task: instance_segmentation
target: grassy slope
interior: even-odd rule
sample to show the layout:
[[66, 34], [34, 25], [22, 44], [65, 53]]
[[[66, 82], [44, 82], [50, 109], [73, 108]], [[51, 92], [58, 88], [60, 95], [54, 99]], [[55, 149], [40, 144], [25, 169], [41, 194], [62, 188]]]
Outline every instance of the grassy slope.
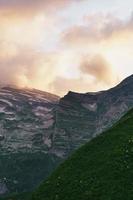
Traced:
[[32, 200], [132, 200], [133, 198], [133, 109], [114, 127], [108, 131], [97, 137], [74, 153], [69, 159], [62, 164], [58, 168], [47, 181], [43, 183], [36, 191], [33, 195]]

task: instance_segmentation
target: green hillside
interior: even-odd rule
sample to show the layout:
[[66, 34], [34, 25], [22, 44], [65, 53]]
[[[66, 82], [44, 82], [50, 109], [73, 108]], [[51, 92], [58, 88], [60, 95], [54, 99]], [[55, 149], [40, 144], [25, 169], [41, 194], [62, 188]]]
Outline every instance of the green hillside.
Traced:
[[133, 198], [133, 109], [123, 118], [113, 128], [94, 139], [90, 142], [81, 148], [77, 151], [54, 172], [51, 177], [40, 186], [32, 196], [32, 200], [132, 200]]

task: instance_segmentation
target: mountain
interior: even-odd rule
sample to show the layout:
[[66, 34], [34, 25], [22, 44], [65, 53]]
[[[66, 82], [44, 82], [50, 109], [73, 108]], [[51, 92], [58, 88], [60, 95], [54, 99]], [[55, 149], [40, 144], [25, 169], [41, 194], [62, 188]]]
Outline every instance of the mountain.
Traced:
[[55, 114], [54, 114], [59, 101], [59, 97], [48, 93], [36, 90], [25, 89], [23, 90], [9, 87], [5, 87], [0, 89], [0, 195], [16, 192], [22, 192], [29, 191], [36, 187], [41, 181], [43, 177], [48, 176], [51, 171], [55, 168], [60, 159], [55, 155], [47, 154], [50, 148], [51, 142], [50, 138], [54, 132]]
[[117, 86], [107, 91], [103, 91], [96, 93], [87, 93], [83, 94], [70, 92], [62, 98], [52, 94], [36, 90], [24, 89], [18, 89], [11, 87], [5, 87], [0, 89], [0, 153], [1, 157], [0, 162], [0, 195], [14, 193], [26, 192], [34, 189], [42, 180], [47, 178], [50, 173], [65, 159], [76, 149], [110, 127], [124, 115], [129, 109], [133, 108], [133, 74]]
[[133, 200], [133, 182], [132, 184], [133, 177], [133, 114], [133, 109], [119, 121], [119, 122], [110, 129], [94, 139], [82, 147], [74, 153], [71, 157], [58, 167], [58, 169], [43, 183], [41, 185], [32, 196], [32, 200], [52, 200], [56, 199], [61, 200], [98, 200]]
[[123, 81], [117, 86], [109, 90], [95, 93], [90, 93], [82, 94], [71, 92], [70, 91], [67, 95], [60, 99], [58, 110], [56, 114], [56, 127], [57, 131], [55, 133], [53, 145], [54, 147], [54, 151], [58, 153], [58, 155], [65, 156], [69, 155], [69, 153], [78, 148], [81, 144], [85, 144], [86, 142], [113, 125], [116, 121], [120, 119], [123, 114], [133, 107], [133, 75]]

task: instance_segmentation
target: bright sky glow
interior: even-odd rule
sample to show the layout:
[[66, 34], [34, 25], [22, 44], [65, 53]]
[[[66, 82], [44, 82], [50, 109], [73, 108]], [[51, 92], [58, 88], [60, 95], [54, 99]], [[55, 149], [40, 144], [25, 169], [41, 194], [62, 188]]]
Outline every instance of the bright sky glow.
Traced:
[[21, 87], [32, 87], [61, 95], [63, 95], [70, 90], [81, 92], [97, 91], [100, 90], [107, 89], [114, 86], [127, 76], [133, 74], [133, 2], [132, 0], [113, 0], [109, 1], [105, 0], [40, 0], [33, 0], [0, 0], [0, 22], [1, 26], [0, 31], [0, 84], [14, 84]]

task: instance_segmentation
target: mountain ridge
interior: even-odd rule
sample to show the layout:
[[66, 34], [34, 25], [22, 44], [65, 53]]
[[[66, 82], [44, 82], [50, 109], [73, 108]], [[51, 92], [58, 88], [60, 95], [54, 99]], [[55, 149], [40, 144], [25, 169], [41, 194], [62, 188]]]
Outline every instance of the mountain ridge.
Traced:
[[[129, 110], [133, 107], [133, 75], [132, 75], [115, 87], [107, 91], [103, 91], [96, 93], [88, 93], [82, 94], [70, 92], [62, 98], [49, 93], [36, 90], [23, 90], [6, 87], [0, 90], [0, 144], [1, 148], [0, 150], [1, 154], [0, 167], [3, 170], [0, 176], [0, 180], [10, 193], [15, 192], [25, 192], [31, 190], [41, 182], [42, 178], [46, 178], [56, 167], [74, 151], [110, 127], [115, 123]], [[27, 175], [30, 170], [34, 177], [29, 177], [29, 183], [27, 180]], [[15, 174], [9, 167], [8, 158], [10, 161], [10, 166], [14, 168]], [[29, 162], [31, 156], [34, 168], [33, 166], [32, 168]], [[37, 163], [41, 163], [40, 167]], [[2, 168], [3, 164], [6, 168]], [[38, 171], [37, 175], [34, 171]], [[0, 184], [0, 189], [3, 187]], [[18, 164], [15, 166], [14, 162]]]

